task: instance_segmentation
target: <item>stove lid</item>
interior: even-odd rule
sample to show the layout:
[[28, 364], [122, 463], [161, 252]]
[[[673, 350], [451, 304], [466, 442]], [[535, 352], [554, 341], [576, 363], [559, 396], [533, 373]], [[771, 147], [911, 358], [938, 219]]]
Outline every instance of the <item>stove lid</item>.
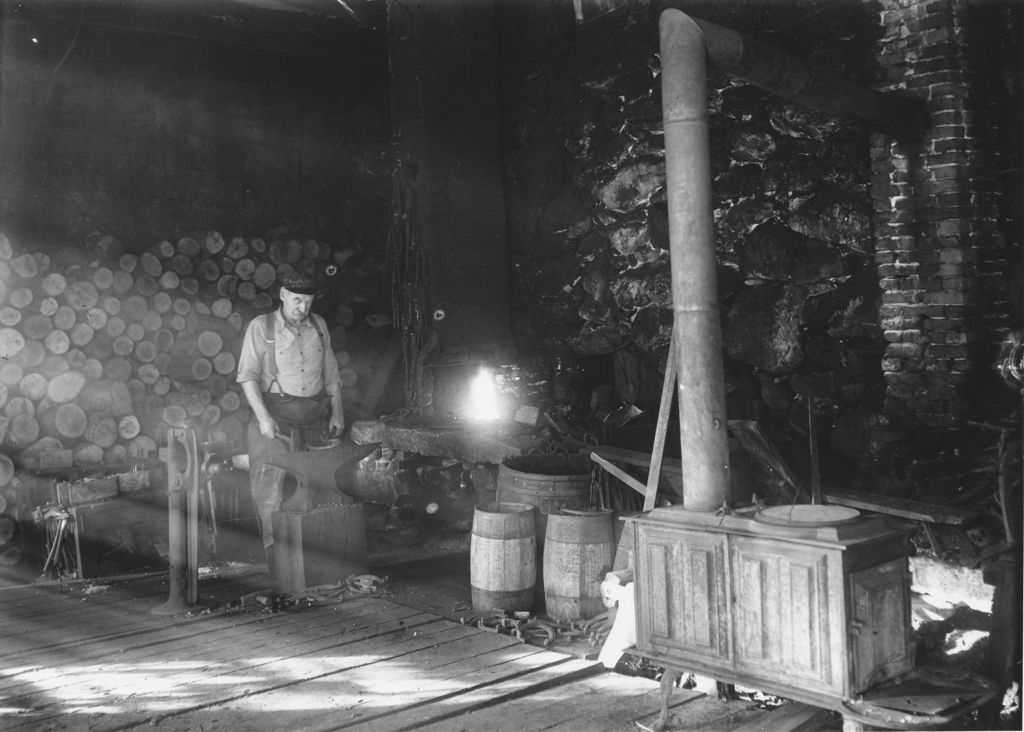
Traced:
[[816, 527], [833, 526], [851, 523], [858, 520], [861, 515], [858, 510], [844, 506], [805, 504], [785, 505], [767, 507], [761, 510], [755, 515], [755, 520], [775, 526], [800, 527]]

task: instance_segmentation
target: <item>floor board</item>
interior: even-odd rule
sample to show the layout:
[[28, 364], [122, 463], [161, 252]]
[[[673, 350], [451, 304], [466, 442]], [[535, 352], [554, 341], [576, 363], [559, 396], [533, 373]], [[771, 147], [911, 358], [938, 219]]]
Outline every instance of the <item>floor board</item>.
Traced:
[[[219, 611], [168, 617], [151, 612], [166, 599], [166, 576], [145, 576], [64, 586], [48, 583], [0, 589], [0, 617], [3, 639], [0, 651], [0, 729], [24, 732], [88, 729], [97, 732], [144, 729], [170, 732], [262, 730], [375, 732], [477, 730], [610, 732], [641, 729], [636, 725], [653, 722], [660, 707], [659, 685], [655, 681], [613, 673], [577, 654], [537, 647], [382, 597], [327, 592], [274, 613], [259, 604], [221, 604]], [[707, 729], [750, 724], [772, 729], [764, 711], [723, 704], [696, 691], [675, 690], [670, 729]], [[260, 593], [261, 577], [201, 585], [200, 595]]]

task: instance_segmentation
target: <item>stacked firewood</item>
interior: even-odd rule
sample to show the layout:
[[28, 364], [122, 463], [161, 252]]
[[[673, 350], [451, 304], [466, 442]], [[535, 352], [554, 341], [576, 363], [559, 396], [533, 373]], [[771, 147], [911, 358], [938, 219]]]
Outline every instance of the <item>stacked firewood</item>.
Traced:
[[[296, 268], [318, 277], [331, 278], [350, 255], [313, 239], [226, 239], [217, 232], [159, 242], [146, 251], [128, 252], [116, 237], [96, 235], [82, 245], [52, 252], [24, 250], [0, 233], [0, 451], [21, 468], [34, 469], [155, 459], [169, 428], [187, 424], [204, 428], [212, 440], [244, 444], [244, 426], [249, 413], [235, 380], [237, 358], [246, 322], [275, 306], [276, 284], [283, 273]], [[359, 398], [357, 361], [344, 350], [346, 329], [355, 320], [349, 301], [336, 303], [327, 315], [349, 400]]]

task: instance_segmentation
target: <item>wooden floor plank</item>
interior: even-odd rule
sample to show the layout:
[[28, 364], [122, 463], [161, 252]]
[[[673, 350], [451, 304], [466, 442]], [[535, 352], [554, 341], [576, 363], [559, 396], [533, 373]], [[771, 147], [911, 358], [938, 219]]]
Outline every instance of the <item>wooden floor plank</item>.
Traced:
[[[33, 665], [20, 668], [8, 666], [2, 674], [7, 677], [0, 684], [0, 698], [6, 699], [6, 704], [21, 704], [26, 702], [22, 696], [27, 691], [37, 695], [43, 691], [52, 695], [69, 686], [82, 687], [82, 676], [118, 674], [129, 668], [143, 677], [154, 669], [191, 664], [199, 660], [213, 665], [215, 659], [233, 659], [231, 643], [251, 654], [258, 653], [271, 642], [287, 645], [286, 653], [297, 653], [298, 641], [292, 642], [293, 635], [279, 637], [277, 630], [233, 626], [219, 629], [222, 635], [204, 633], [196, 636], [174, 634], [152, 643], [117, 654], [110, 660], [111, 647], [97, 644], [73, 656], [54, 656], [53, 652], [41, 655]], [[314, 639], [321, 642], [328, 633], [354, 630], [350, 618], [314, 618], [308, 629]], [[380, 622], [380, 617], [373, 617], [371, 624]], [[267, 630], [268, 636], [262, 637], [259, 630]], [[406, 611], [405, 617], [415, 611]]]
[[[257, 612], [235, 613], [188, 618], [147, 619], [139, 622], [125, 623], [119, 618], [112, 618], [93, 609], [87, 618], [83, 618], [80, 624], [93, 626], [83, 633], [64, 630], [66, 637], [58, 642], [40, 643], [36, 637], [25, 635], [12, 639], [10, 652], [5, 653], [5, 662], [15, 662], [23, 656], [32, 659], [38, 658], [40, 654], [49, 652], [81, 654], [87, 648], [105, 650], [107, 645], [125, 649], [163, 642], [162, 638], [180, 638], [222, 632], [224, 627], [232, 627], [265, 622], [266, 614]], [[288, 613], [279, 617], [291, 617]]]
[[[632, 720], [660, 709], [660, 685], [656, 681], [606, 672], [588, 678], [545, 689], [525, 697], [511, 699], [443, 722], [446, 730], [557, 730], [564, 732], [583, 730], [589, 732], [629, 729], [632, 725]], [[683, 691], [675, 701], [682, 702], [685, 695], [699, 696], [699, 693]], [[423, 728], [440, 732], [441, 726]]]
[[68, 653], [50, 651], [38, 654], [36, 659], [51, 662], [57, 667], [70, 661], [110, 660], [122, 666], [127, 661], [143, 661], [153, 658], [164, 661], [193, 658], [204, 651], [211, 657], [217, 656], [222, 645], [226, 648], [228, 656], [235, 656], [242, 648], [247, 655], [266, 644], [301, 641], [303, 632], [312, 640], [322, 641], [325, 635], [342, 635], [347, 632], [376, 626], [385, 621], [394, 620], [400, 623], [414, 617], [421, 623], [434, 618], [432, 615], [420, 613], [413, 609], [396, 606], [393, 610], [349, 614], [325, 613], [319, 610], [295, 613], [286, 618], [283, 614], [277, 615], [251, 616], [214, 623], [192, 626], [195, 630], [178, 627], [154, 634], [144, 640], [137, 640], [135, 647], [124, 647], [103, 642], [87, 643]]
[[[661, 693], [656, 682], [606, 672], [599, 663], [524, 644], [507, 635], [491, 633], [374, 596], [324, 601], [278, 613], [245, 610], [175, 618], [156, 617], [149, 612], [166, 587], [150, 576], [136, 595], [130, 582], [110, 585], [92, 595], [81, 584], [76, 592], [54, 593], [52, 586], [0, 590], [4, 657], [0, 671], [0, 728], [7, 730], [138, 730], [228, 732], [273, 728], [306, 732], [430, 730], [442, 732], [463, 729], [568, 732], [611, 732], [637, 729], [634, 721], [655, 720]], [[698, 730], [770, 723], [764, 711], [740, 702], [729, 704], [676, 689], [670, 730]], [[772, 717], [777, 722], [813, 723], [813, 719], [791, 714]]]
[[[205, 729], [217, 729], [220, 720], [236, 729], [259, 729], [270, 714], [275, 720], [275, 725], [288, 729], [308, 729], [303, 719], [334, 710], [343, 703], [350, 702], [367, 691], [361, 677], [366, 668], [401, 659], [393, 668], [406, 672], [416, 667], [405, 659], [417, 651], [435, 644], [441, 644], [477, 631], [435, 617], [432, 622], [414, 633], [408, 632], [399, 637], [389, 639], [380, 637], [347, 646], [341, 650], [345, 655], [322, 654], [310, 659], [316, 666], [300, 668], [288, 663], [274, 664], [281, 672], [276, 681], [246, 678], [245, 693], [237, 693], [237, 686], [230, 689], [231, 694], [212, 692], [202, 697], [195, 696], [189, 700], [190, 709], [159, 717], [159, 729], [167, 731]], [[146, 724], [150, 719], [129, 719], [136, 724]], [[105, 727], [101, 729], [125, 729], [130, 727]]]
[[[127, 608], [115, 599], [104, 599], [92, 598], [87, 602], [77, 601], [65, 596], [40, 595], [35, 598], [35, 613], [18, 617], [10, 612], [7, 604], [0, 598], [0, 608], [6, 629], [10, 629], [11, 637], [29, 637], [37, 648], [59, 647], [68, 645], [83, 639], [111, 637], [136, 629], [146, 629], [159, 627], [161, 621], [148, 615], [144, 616]], [[72, 640], [68, 640], [68, 632], [73, 632]]]
[[72, 648], [85, 642], [107, 640], [148, 633], [163, 628], [194, 623], [196, 618], [184, 617], [162, 618], [151, 614], [148, 606], [140, 607], [120, 596], [106, 597], [89, 597], [87, 601], [65, 595], [40, 595], [36, 597], [37, 606], [34, 616], [14, 620], [10, 618], [5, 598], [0, 597], [0, 615], [13, 634], [26, 645], [17, 652], [34, 654], [42, 650]]
[[[108, 642], [89, 642], [78, 645], [70, 655], [75, 661], [75, 665], [65, 667], [70, 656], [65, 649], [38, 652], [32, 656], [32, 664], [21, 669], [13, 665], [6, 665], [0, 676], [0, 695], [9, 699], [18, 693], [18, 678], [38, 689], [32, 669], [44, 669], [52, 689], [60, 687], [59, 680], [63, 678], [69, 683], [78, 685], [83, 667], [103, 671], [102, 659], [109, 657], [112, 648], [117, 651], [115, 662], [119, 669], [135, 664], [140, 668], [148, 668], [153, 664], [181, 661], [199, 657], [217, 657], [219, 647], [224, 646], [226, 656], [230, 657], [236, 648], [244, 648], [250, 653], [284, 633], [309, 632], [312, 638], [321, 640], [326, 634], [337, 631], [350, 631], [390, 620], [401, 620], [417, 615], [415, 610], [390, 604], [382, 608], [380, 603], [356, 603], [342, 612], [335, 610], [322, 613], [303, 611], [270, 615], [259, 613], [236, 614], [190, 625], [175, 625], [150, 634], [116, 639], [136, 645], [112, 645]], [[89, 661], [101, 662], [92, 666]]]
[[[739, 701], [725, 702], [712, 695], [707, 695], [684, 699], [682, 704], [676, 704], [681, 690], [675, 689], [670, 702], [670, 713], [665, 732], [705, 732], [709, 730], [732, 730], [753, 720], [759, 719], [764, 711], [751, 702]], [[633, 723], [639, 723], [639, 729], [650, 729], [658, 716], [657, 712], [638, 717]]]
[[[450, 623], [444, 630], [429, 637], [418, 637], [410, 641], [422, 641], [424, 647], [403, 653], [396, 646], [392, 652], [361, 666], [344, 669], [344, 673], [314, 679], [237, 699], [231, 699], [161, 723], [161, 730], [192, 730], [200, 726], [205, 730], [222, 729], [221, 725], [237, 725], [241, 728], [253, 728], [270, 712], [283, 728], [307, 730], [330, 729], [357, 713], [362, 713], [362, 705], [373, 698], [380, 689], [407, 679], [413, 681], [432, 672], [432, 660], [440, 656], [466, 652], [478, 660], [491, 655], [521, 657], [530, 654], [519, 644], [506, 636], [483, 634], [476, 630]], [[410, 704], [412, 691], [390, 702], [403, 706]], [[483, 664], [478, 662], [475, 668], [481, 668]]]
[[[183, 616], [172, 618], [151, 615], [151, 610], [167, 600], [167, 573], [155, 573], [127, 579], [79, 580], [66, 583], [48, 582], [0, 589], [0, 611], [5, 621], [15, 624], [21, 622], [28, 628], [39, 630], [45, 625], [51, 627], [62, 627], [79, 621], [83, 613], [94, 613], [117, 616], [131, 623], [156, 627], [165, 622], [186, 622], [195, 619]], [[203, 598], [230, 596], [234, 601], [243, 590], [258, 589], [266, 584], [261, 574], [209, 578], [199, 582], [200, 601], [194, 611], [199, 614], [204, 606]]]
[[[353, 643], [337, 643], [336, 647], [308, 653], [304, 660], [289, 655], [286, 647], [279, 658], [230, 659], [206, 656], [190, 664], [177, 662], [158, 664], [151, 667], [123, 669], [108, 668], [109, 674], [91, 674], [91, 682], [84, 680], [80, 688], [71, 688], [58, 706], [51, 705], [38, 713], [29, 715], [29, 725], [37, 725], [65, 714], [89, 714], [92, 708], [103, 707], [116, 710], [116, 716], [89, 724], [91, 729], [116, 729], [168, 715], [187, 713], [205, 705], [248, 696], [279, 687], [290, 686], [305, 678], [318, 679], [342, 669], [362, 664], [369, 655], [400, 641], [406, 631], [396, 624], [388, 634], [392, 636], [389, 640], [378, 633]], [[340, 656], [348, 646], [354, 648], [363, 655]], [[444, 626], [432, 616], [423, 615], [438, 629]]]
[[394, 674], [384, 683], [373, 686], [364, 682], [367, 690], [355, 704], [341, 705], [329, 715], [307, 720], [304, 730], [332, 730], [344, 725], [374, 723], [387, 727], [389, 717], [439, 703], [487, 686], [530, 674], [540, 669], [562, 663], [566, 660], [564, 656], [547, 652], [540, 648], [522, 644], [517, 644], [485, 653], [471, 656], [443, 666], [429, 666], [421, 664], [418, 657], [410, 657], [410, 661], [416, 662], [417, 672], [396, 678]]
[[504, 680], [452, 696], [439, 698], [431, 702], [390, 716], [365, 722], [356, 721], [352, 724], [342, 724], [330, 729], [358, 730], [364, 732], [379, 730], [397, 731], [411, 729], [427, 729], [443, 732], [451, 729], [452, 719], [467, 713], [522, 696], [536, 694], [545, 689], [599, 673], [603, 668], [600, 663], [567, 657], [564, 661], [555, 665], [541, 668], [527, 675]]
[[816, 732], [823, 729], [827, 729], [832, 722], [831, 714], [828, 710], [796, 702], [790, 702], [776, 708], [762, 710], [762, 714], [736, 728], [735, 732]]
[[[531, 718], [523, 720], [528, 727], [536, 720], [536, 729], [562, 732], [583, 729], [593, 732], [616, 732], [620, 730], [635, 729], [633, 721], [660, 711], [661, 701], [660, 683], [649, 679], [623, 676], [615, 673], [608, 673], [583, 682], [577, 682], [564, 689], [564, 695], [545, 716], [531, 711]], [[703, 692], [679, 689], [674, 692], [673, 704], [680, 705], [702, 696]]]
[[[7, 700], [4, 705], [30, 708], [36, 720], [84, 707], [87, 694], [115, 705], [123, 712], [137, 713], [139, 707], [145, 707], [147, 720], [151, 708], [162, 708], [168, 711], [193, 708], [202, 703], [236, 696], [238, 684], [249, 684], [247, 692], [294, 682], [294, 671], [288, 668], [289, 662], [318, 668], [318, 656], [340, 655], [355, 647], [362, 653], [375, 647], [386, 647], [404, 636], [428, 625], [443, 629], [455, 625], [447, 621], [440, 621], [434, 616], [394, 605], [391, 614], [397, 619], [385, 620], [387, 613], [370, 614], [366, 623], [352, 627], [326, 640], [321, 634], [299, 640], [286, 634], [266, 637], [266, 633], [256, 633], [257, 642], [248, 644], [236, 643], [234, 647], [194, 656], [179, 653], [159, 654], [149, 664], [121, 666], [115, 661], [84, 673], [76, 668], [70, 676], [78, 678], [78, 685], [59, 684], [55, 690], [71, 689], [72, 698], [46, 695], [45, 667], [34, 681], [36, 691], [30, 697]], [[252, 652], [254, 645], [260, 645], [260, 656]], [[359, 647], [369, 643], [370, 649]]]

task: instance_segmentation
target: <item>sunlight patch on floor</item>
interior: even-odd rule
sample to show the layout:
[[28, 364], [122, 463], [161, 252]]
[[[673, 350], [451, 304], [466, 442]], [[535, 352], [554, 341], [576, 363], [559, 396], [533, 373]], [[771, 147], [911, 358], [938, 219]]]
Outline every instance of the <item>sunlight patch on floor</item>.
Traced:
[[233, 701], [230, 705], [232, 709], [271, 713], [278, 712], [304, 712], [337, 709], [339, 705], [350, 703], [345, 697], [336, 697], [325, 694], [323, 690], [315, 691], [299, 691], [292, 688], [275, 694], [273, 700], [269, 700], [264, 694], [257, 697], [247, 697]]
[[[241, 695], [258, 691], [253, 698], [245, 697], [233, 703], [239, 708], [287, 711], [329, 709], [341, 703], [349, 704], [358, 703], [365, 694], [361, 692], [334, 698], [330, 693], [331, 676], [352, 667], [370, 665], [383, 659], [378, 653], [356, 656], [333, 656], [302, 658], [260, 657], [249, 660], [242, 666], [201, 659], [132, 664], [128, 663], [96, 665], [28, 666], [4, 670], [4, 676], [32, 685], [34, 693], [43, 692], [60, 705], [63, 714], [123, 714], [131, 709], [168, 713], [192, 706], [204, 695], [204, 690], [216, 687], [236, 687]], [[270, 691], [275, 686], [324, 676], [322, 683], [314, 683], [315, 689], [286, 688]], [[389, 671], [390, 680], [402, 679], [405, 674], [423, 676], [408, 665]], [[32, 708], [10, 705], [0, 708], [4, 714], [31, 714]], [[274, 695], [273, 705], [268, 708], [265, 690]], [[264, 673], [252, 674], [252, 664], [258, 664]], [[374, 693], [390, 694], [386, 688], [377, 688]], [[72, 683], [72, 679], [85, 679], [87, 684]]]
[[276, 675], [291, 678], [308, 678], [335, 672], [341, 669], [371, 664], [382, 660], [383, 656], [372, 654], [365, 655], [309, 657], [305, 658], [262, 657], [251, 659], [251, 665], [271, 667]]
[[945, 648], [946, 652], [950, 655], [957, 655], [969, 651], [978, 643], [989, 637], [989, 632], [982, 630], [971, 630], [957, 630], [947, 634]]

